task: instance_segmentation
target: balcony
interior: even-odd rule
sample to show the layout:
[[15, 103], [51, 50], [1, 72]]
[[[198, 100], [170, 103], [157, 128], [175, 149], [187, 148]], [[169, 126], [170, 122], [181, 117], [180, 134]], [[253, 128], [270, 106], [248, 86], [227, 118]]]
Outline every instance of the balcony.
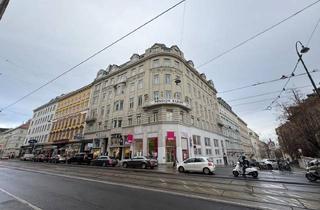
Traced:
[[143, 107], [143, 108], [147, 109], [152, 107], [164, 105], [173, 105], [178, 106], [187, 110], [188, 111], [192, 110], [191, 109], [191, 105], [184, 102], [178, 99], [156, 99], [158, 100], [153, 100], [149, 102], [146, 103]]
[[85, 120], [86, 123], [89, 124], [90, 124], [96, 121], [96, 117], [92, 116], [91, 117], [87, 117]]

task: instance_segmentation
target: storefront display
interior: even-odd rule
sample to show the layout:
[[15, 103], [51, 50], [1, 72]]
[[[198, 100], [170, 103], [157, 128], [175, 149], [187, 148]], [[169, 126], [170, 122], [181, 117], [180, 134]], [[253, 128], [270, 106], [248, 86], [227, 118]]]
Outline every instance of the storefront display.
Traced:
[[134, 144], [134, 148], [133, 146], [134, 150], [134, 156], [142, 156], [143, 154], [143, 140], [141, 139], [135, 139]]

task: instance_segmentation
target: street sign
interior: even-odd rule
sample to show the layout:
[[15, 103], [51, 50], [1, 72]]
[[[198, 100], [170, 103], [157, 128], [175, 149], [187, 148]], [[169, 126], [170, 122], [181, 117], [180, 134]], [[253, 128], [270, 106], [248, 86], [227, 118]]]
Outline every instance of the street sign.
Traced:
[[38, 142], [36, 139], [31, 139], [27, 142], [30, 144], [34, 144]]

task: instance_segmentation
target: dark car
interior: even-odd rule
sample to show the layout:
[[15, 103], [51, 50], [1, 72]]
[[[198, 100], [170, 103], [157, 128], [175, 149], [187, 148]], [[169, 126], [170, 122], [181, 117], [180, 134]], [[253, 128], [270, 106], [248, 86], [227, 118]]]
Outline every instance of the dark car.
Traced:
[[155, 160], [146, 158], [147, 157], [141, 156], [137, 156], [139, 157], [134, 157], [130, 159], [123, 160], [122, 165], [125, 168], [129, 167], [136, 168], [141, 168], [146, 169], [144, 168], [149, 168], [153, 169], [156, 165], [157, 164]]
[[118, 161], [107, 156], [101, 156], [96, 159], [93, 159], [90, 164], [93, 165], [107, 167], [105, 166], [110, 166], [115, 167], [117, 165]]
[[93, 154], [81, 153], [80, 153], [76, 154], [76, 155], [72, 157], [67, 160], [67, 163], [72, 164], [70, 163], [86, 164], [90, 164], [90, 163], [93, 158]]

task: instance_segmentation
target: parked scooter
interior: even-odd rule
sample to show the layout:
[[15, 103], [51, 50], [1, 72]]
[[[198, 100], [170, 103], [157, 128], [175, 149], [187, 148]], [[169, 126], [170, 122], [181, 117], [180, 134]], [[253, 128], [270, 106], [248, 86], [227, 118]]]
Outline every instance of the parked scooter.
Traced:
[[[245, 169], [245, 173], [244, 175], [250, 175], [255, 178], [259, 177], [258, 176], [258, 170], [254, 167], [249, 167]], [[237, 163], [234, 169], [233, 170], [233, 175], [236, 177], [240, 176], [238, 175], [243, 175], [243, 173], [242, 167], [240, 163], [241, 162], [237, 162]]]
[[320, 166], [319, 166], [320, 164], [318, 160], [316, 159], [311, 161], [308, 164], [307, 170], [306, 177], [309, 181], [314, 182], [318, 180], [316, 179], [320, 179]]

